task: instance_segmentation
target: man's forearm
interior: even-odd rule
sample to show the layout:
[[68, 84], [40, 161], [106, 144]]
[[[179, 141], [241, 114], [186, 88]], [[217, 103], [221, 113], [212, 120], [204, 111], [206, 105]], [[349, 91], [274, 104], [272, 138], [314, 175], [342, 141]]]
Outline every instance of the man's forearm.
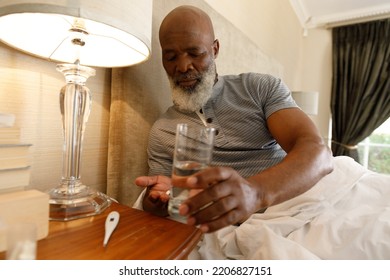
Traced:
[[[259, 209], [280, 203], [307, 191], [319, 181], [324, 176], [333, 170], [332, 159], [331, 153], [325, 145], [316, 143], [306, 143], [301, 148], [297, 148], [290, 152], [282, 162], [258, 174], [248, 178], [248, 181], [260, 189], [264, 199], [258, 205]], [[302, 154], [303, 150], [306, 154]]]

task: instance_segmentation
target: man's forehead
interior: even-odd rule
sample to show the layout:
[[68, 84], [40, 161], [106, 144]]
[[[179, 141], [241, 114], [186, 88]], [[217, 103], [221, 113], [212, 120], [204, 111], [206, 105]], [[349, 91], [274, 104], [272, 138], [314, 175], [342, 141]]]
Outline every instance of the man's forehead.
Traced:
[[207, 37], [204, 33], [188, 31], [189, 32], [179, 32], [181, 33], [173, 32], [169, 32], [165, 34], [160, 39], [161, 46], [166, 48], [179, 46], [183, 48], [191, 48], [200, 46], [206, 43], [207, 41]]
[[161, 36], [161, 40], [165, 41], [178, 40], [197, 40], [201, 39], [207, 35], [199, 30], [193, 29], [189, 29], [187, 30], [179, 30], [181, 31], [174, 30], [170, 30], [166, 32]]

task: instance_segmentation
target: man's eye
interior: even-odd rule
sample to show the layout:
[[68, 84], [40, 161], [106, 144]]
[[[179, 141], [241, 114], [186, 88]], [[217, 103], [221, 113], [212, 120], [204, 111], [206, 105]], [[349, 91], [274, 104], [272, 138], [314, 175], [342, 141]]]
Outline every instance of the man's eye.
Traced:
[[166, 61], [172, 61], [177, 57], [174, 55], [166, 55], [165, 58]]
[[191, 53], [190, 56], [195, 58], [200, 56], [203, 54], [199, 53]]

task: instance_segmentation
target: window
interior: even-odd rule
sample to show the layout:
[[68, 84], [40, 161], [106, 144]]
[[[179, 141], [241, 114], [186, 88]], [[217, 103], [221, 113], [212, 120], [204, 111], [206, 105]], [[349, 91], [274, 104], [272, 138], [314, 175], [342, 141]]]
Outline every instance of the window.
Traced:
[[386, 174], [390, 174], [390, 119], [389, 119], [375, 130], [371, 135], [361, 142], [358, 146], [359, 159], [361, 164], [367, 168], [373, 171]]

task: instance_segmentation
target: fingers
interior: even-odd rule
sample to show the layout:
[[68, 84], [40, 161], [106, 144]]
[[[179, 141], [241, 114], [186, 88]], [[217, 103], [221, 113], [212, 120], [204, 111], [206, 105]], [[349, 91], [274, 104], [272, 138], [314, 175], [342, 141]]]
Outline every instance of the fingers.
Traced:
[[137, 186], [144, 187], [149, 187], [148, 196], [148, 198], [151, 202], [155, 203], [160, 202], [164, 203], [168, 202], [169, 198], [169, 194], [166, 192], [171, 189], [170, 178], [163, 176], [142, 176], [135, 179], [135, 183]]
[[147, 186], [155, 184], [157, 181], [157, 176], [151, 176], [153, 177], [147, 176], [141, 176], [136, 178], [134, 183], [138, 186], [141, 187], [147, 187]]
[[154, 187], [152, 188], [156, 190], [167, 191], [171, 186], [171, 179], [168, 177], [159, 175], [157, 176], [143, 176], [136, 178], [134, 183], [138, 186], [143, 187]]
[[201, 230], [205, 232], [210, 232], [232, 224], [234, 224], [241, 220], [242, 215], [240, 209], [240, 202], [238, 197], [232, 192], [227, 183], [222, 182], [222, 183], [216, 185], [203, 191], [200, 195], [196, 195], [181, 205], [180, 210], [180, 214], [188, 217], [188, 224], [193, 225], [201, 225]]
[[174, 176], [172, 179], [164, 176], [146, 176], [138, 177], [134, 182], [139, 186], [148, 187], [148, 200], [152, 202], [156, 205], [160, 205], [166, 207], [169, 197], [167, 191], [174, 185], [179, 187], [190, 188], [190, 197], [181, 205], [179, 210], [180, 214], [188, 218], [187, 222], [191, 225], [200, 225], [200, 229], [204, 232], [213, 232], [226, 226], [241, 222], [255, 212], [258, 206], [257, 202], [261, 193], [251, 183], [240, 176], [236, 171], [231, 168], [223, 167], [210, 167], [194, 174], [189, 177], [182, 177]]
[[210, 233], [220, 229], [224, 227], [238, 223], [238, 222], [243, 219], [238, 219], [239, 214], [237, 210], [233, 210], [216, 219], [211, 222], [200, 224], [200, 230], [205, 233]]
[[[238, 208], [233, 208], [229, 210], [224, 209], [227, 206], [222, 206], [224, 210], [221, 211], [217, 209], [221, 207], [219, 202], [213, 203], [207, 207], [203, 209], [198, 212], [188, 216], [187, 223], [190, 225], [200, 225], [200, 229], [205, 233], [212, 232], [227, 226], [235, 224], [239, 222], [243, 221], [244, 213]], [[224, 213], [219, 216], [211, 216], [215, 213]]]
[[[216, 181], [214, 176], [210, 181], [207, 176], [203, 177], [203, 173], [202, 172], [202, 176], [196, 177], [188, 178], [189, 182], [192, 178], [196, 179], [198, 183], [191, 186], [192, 187], [198, 187], [199, 185], [203, 187], [208, 186], [200, 192], [200, 191], [195, 195], [191, 196], [191, 198], [184, 202], [186, 206], [187, 211], [183, 211], [183, 215], [187, 215], [196, 212], [200, 209], [204, 208], [212, 202], [219, 202], [219, 208], [218, 210], [223, 211], [223, 210], [227, 211], [231, 209], [231, 207], [228, 207], [227, 200], [222, 200], [222, 199], [233, 195], [234, 190], [228, 180], [217, 182]], [[218, 176], [218, 178], [230, 178], [230, 176], [223, 176]], [[211, 210], [217, 210], [215, 207]], [[213, 183], [207, 183], [211, 181]], [[229, 205], [232, 203], [230, 201]]]
[[149, 193], [149, 199], [153, 202], [155, 202], [160, 201], [164, 203], [168, 202], [170, 197], [169, 196], [166, 191], [157, 191], [151, 190]]
[[250, 183], [233, 170], [228, 168], [217, 168], [219, 169], [208, 170], [215, 173], [200, 172], [188, 179], [187, 183], [192, 188], [204, 188], [202, 191], [186, 200], [180, 207], [180, 214], [188, 217], [188, 224], [193, 225], [200, 225], [200, 229], [204, 232], [211, 232], [229, 225], [235, 224], [244, 220], [256, 211], [258, 195], [256, 189], [250, 185]]
[[189, 177], [173, 176], [172, 180], [172, 184], [176, 187], [194, 188], [203, 189], [207, 188], [220, 181], [224, 181], [229, 179], [234, 171], [230, 168], [224, 167], [209, 167], [190, 176]]
[[136, 178], [134, 183], [138, 186], [142, 187], [146, 187], [151, 186], [156, 184], [160, 181], [164, 182], [163, 176], [141, 176], [137, 178]]

